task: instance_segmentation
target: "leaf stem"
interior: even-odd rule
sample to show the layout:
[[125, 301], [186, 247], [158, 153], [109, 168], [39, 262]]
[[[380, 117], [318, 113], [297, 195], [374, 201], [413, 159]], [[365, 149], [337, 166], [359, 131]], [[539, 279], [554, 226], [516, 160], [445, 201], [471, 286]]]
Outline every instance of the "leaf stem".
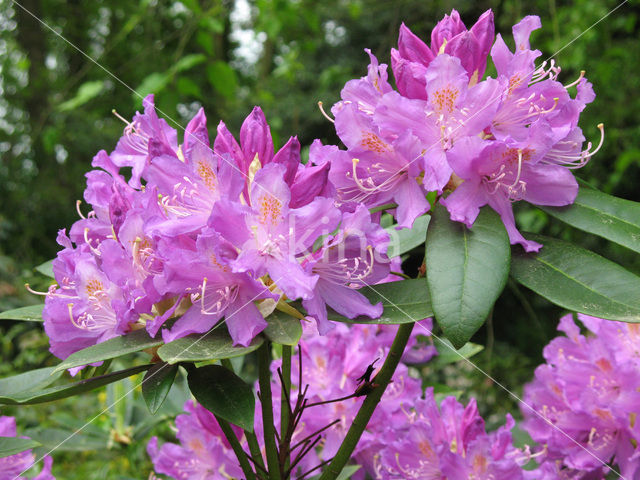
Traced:
[[347, 463], [368, 423], [372, 415], [392, 377], [400, 360], [413, 329], [414, 323], [400, 324], [388, 355], [382, 367], [373, 380], [376, 386], [366, 397], [360, 408], [335, 456], [329, 466], [322, 474], [319, 480], [335, 480]]
[[239, 441], [235, 433], [229, 423], [217, 415], [214, 416], [233, 450], [240, 464], [240, 466], [247, 480], [255, 480], [255, 474]]
[[272, 396], [270, 380], [270, 369], [271, 359], [270, 342], [265, 341], [258, 350], [260, 399], [262, 411], [263, 426], [264, 434], [264, 442], [269, 473], [269, 480], [281, 480], [281, 476], [278, 452], [276, 443], [272, 400]]

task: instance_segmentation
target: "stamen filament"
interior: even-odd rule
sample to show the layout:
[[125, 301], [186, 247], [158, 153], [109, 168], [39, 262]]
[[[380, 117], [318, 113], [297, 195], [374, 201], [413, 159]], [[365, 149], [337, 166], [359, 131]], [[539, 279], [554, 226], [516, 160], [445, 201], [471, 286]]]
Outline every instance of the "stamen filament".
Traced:
[[323, 103], [322, 101], [318, 101], [318, 105], [319, 109], [324, 117], [332, 123], [335, 123], [335, 120], [330, 117], [325, 111], [323, 108]]

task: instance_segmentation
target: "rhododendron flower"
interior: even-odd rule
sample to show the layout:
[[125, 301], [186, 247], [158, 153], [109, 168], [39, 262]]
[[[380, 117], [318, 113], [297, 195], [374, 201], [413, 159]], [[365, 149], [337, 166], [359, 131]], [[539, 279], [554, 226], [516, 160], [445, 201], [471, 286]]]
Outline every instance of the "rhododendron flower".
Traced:
[[127, 127], [124, 132], [115, 149], [109, 156], [118, 167], [132, 167], [132, 176], [129, 182], [132, 187], [137, 188], [141, 186], [140, 180], [144, 169], [152, 158], [162, 155], [169, 155], [177, 157], [178, 146], [176, 130], [170, 127], [164, 119], [158, 118], [155, 108], [154, 95], [148, 95], [143, 101], [144, 114], [136, 113], [132, 121], [127, 123]]
[[443, 400], [439, 409], [433, 397], [433, 390], [428, 388], [425, 399], [414, 402], [414, 412], [408, 416], [402, 428], [402, 434], [398, 435], [397, 424], [391, 425], [386, 433], [390, 441], [379, 440], [380, 451], [369, 468], [373, 478], [386, 480], [427, 479], [465, 480], [470, 478], [487, 479], [523, 479], [522, 465], [529, 458], [513, 446], [510, 431], [516, 423], [508, 414], [506, 424], [495, 432], [485, 433], [484, 422], [478, 411], [473, 398], [465, 408], [453, 397], [448, 397]]
[[426, 70], [432, 61], [440, 54], [444, 53], [458, 58], [466, 71], [473, 85], [483, 76], [486, 66], [487, 57], [494, 39], [494, 27], [493, 12], [489, 10], [484, 13], [470, 30], [466, 28], [457, 11], [453, 9], [450, 16], [446, 15], [435, 27], [431, 35], [431, 47], [428, 46], [414, 34], [403, 23], [400, 28], [398, 44], [398, 49], [391, 49], [391, 64], [399, 92], [406, 97], [426, 100], [428, 95], [424, 85], [429, 82], [425, 78]]
[[[165, 264], [165, 282], [161, 289], [163, 294], [181, 292], [189, 295], [192, 304], [170, 329], [162, 329], [163, 341], [168, 342], [192, 333], [204, 333], [211, 329], [223, 316], [227, 316], [226, 324], [235, 343], [246, 346], [267, 324], [253, 302], [257, 300], [269, 298], [278, 299], [277, 295], [272, 294], [267, 287], [247, 274], [232, 272], [230, 263], [237, 257], [237, 253], [230, 244], [222, 239], [219, 234], [209, 229], [204, 229], [197, 239], [192, 249], [178, 248], [168, 241], [162, 252], [167, 260]], [[157, 316], [156, 320], [147, 324], [147, 330], [154, 336], [167, 318]]]
[[[51, 352], [60, 358], [64, 358], [81, 349], [123, 334], [129, 331], [138, 317], [135, 311], [135, 302], [128, 292], [115, 282], [111, 270], [104, 271], [98, 257], [85, 245], [74, 248], [62, 230], [58, 236], [59, 243], [65, 247], [53, 262], [53, 270], [58, 286], [52, 286], [47, 295], [43, 312], [44, 328], [50, 340]], [[133, 272], [129, 270], [129, 275], [133, 277]]]
[[[0, 458], [0, 480], [27, 480], [28, 477], [21, 475], [28, 470], [34, 465], [35, 456], [30, 449], [16, 454]], [[0, 416], [0, 437], [16, 437], [17, 433], [15, 418], [7, 416]], [[31, 480], [56, 480], [51, 472], [52, 460], [51, 456], [46, 456], [42, 459], [44, 464], [41, 471]]]
[[464, 222], [468, 227], [472, 226], [482, 206], [488, 204], [499, 213], [506, 228], [512, 243], [521, 243], [527, 251], [537, 251], [542, 245], [525, 239], [516, 228], [512, 207], [512, 201], [523, 199], [538, 205], [563, 206], [573, 203], [578, 191], [578, 185], [570, 171], [560, 165], [550, 165], [542, 161], [543, 156], [550, 148], [542, 143], [524, 142], [512, 142], [484, 141], [476, 137], [469, 137], [459, 141], [447, 156], [457, 176], [464, 181], [446, 198], [440, 202], [449, 210], [452, 220]]
[[318, 275], [312, 298], [303, 300], [303, 305], [309, 314], [317, 320], [320, 332], [324, 334], [332, 327], [327, 318], [326, 304], [341, 314], [351, 318], [361, 315], [377, 318], [382, 314], [382, 304], [371, 305], [367, 299], [354, 288], [378, 283], [388, 276], [390, 261], [382, 251], [386, 251], [388, 243], [388, 234], [378, 225], [373, 223], [367, 208], [361, 205], [352, 213], [344, 213], [338, 234], [326, 238], [321, 248], [312, 253], [305, 261], [306, 270]]
[[427, 100], [411, 100], [402, 97], [395, 91], [384, 96], [374, 116], [375, 122], [383, 131], [396, 136], [409, 129], [422, 141], [420, 147], [424, 154], [421, 168], [424, 188], [428, 191], [442, 191], [449, 181], [453, 172], [446, 153], [461, 139], [481, 135], [490, 124], [498, 107], [499, 83], [492, 78], [470, 87], [469, 79], [458, 58], [445, 54], [437, 56], [425, 71]]
[[420, 159], [423, 154], [418, 138], [409, 131], [394, 139], [384, 137], [369, 115], [360, 111], [352, 104], [346, 104], [336, 115], [336, 129], [339, 136], [349, 149], [349, 153], [336, 152], [328, 147], [314, 151], [323, 156], [328, 155], [327, 159], [312, 157], [312, 161], [319, 163], [331, 161], [330, 179], [337, 189], [338, 198], [344, 209], [352, 208], [359, 203], [372, 207], [396, 201], [399, 205], [396, 215], [401, 226], [410, 227], [415, 219], [428, 210], [429, 205], [425, 198], [426, 192], [417, 179], [420, 174]]
[[526, 419], [523, 425], [534, 440], [545, 446], [540, 458], [560, 471], [575, 471], [575, 478], [602, 478], [604, 464], [617, 464], [623, 478], [636, 478], [640, 473], [640, 435], [637, 419], [640, 411], [640, 330], [636, 324], [605, 320], [578, 314], [579, 318], [591, 334], [583, 335], [570, 314], [561, 318], [558, 328], [567, 336], [554, 339], [543, 351], [546, 363], [536, 369], [534, 381], [525, 387], [524, 399], [538, 414], [526, 408], [521, 409]]
[[[300, 164], [300, 145], [294, 136], [275, 155], [268, 124], [257, 106], [242, 125], [239, 145], [222, 123], [211, 150], [204, 112], [201, 108], [187, 126], [182, 144], [175, 131], [156, 115], [151, 95], [144, 100], [145, 114], [136, 114], [111, 156], [101, 150], [93, 160], [94, 170], [88, 173], [85, 198], [93, 210], [70, 227], [70, 239], [61, 233], [60, 242], [64, 249], [53, 264], [58, 284], [50, 289], [43, 314], [53, 353], [61, 358], [96, 343], [145, 327], [151, 336], [161, 335], [165, 343], [190, 334], [204, 333], [224, 322], [235, 344], [246, 345], [267, 326], [264, 316], [274, 302], [263, 308], [258, 303], [315, 298], [312, 315], [329, 328], [319, 299], [333, 287], [325, 281], [316, 289], [320, 274], [314, 273], [312, 263], [321, 269], [314, 247], [320, 237], [333, 235], [336, 245], [355, 233], [341, 233], [353, 223], [334, 203], [335, 188], [329, 182], [329, 164]], [[359, 300], [352, 305], [344, 299], [338, 309], [349, 316], [381, 314], [380, 306], [372, 306], [354, 290], [367, 283], [379, 281], [388, 274], [385, 242], [380, 237], [381, 228], [373, 225], [365, 208], [366, 219], [363, 234], [370, 245], [358, 252], [349, 247], [346, 252], [354, 270], [341, 283], [338, 297]], [[132, 167], [132, 178], [127, 182], [119, 167]], [[370, 249], [379, 253], [373, 262]]]
[[[147, 446], [147, 451], [154, 465], [155, 471], [182, 480], [227, 480], [231, 478], [242, 478], [243, 473], [231, 448], [217, 422], [213, 414], [200, 405], [190, 400], [183, 405], [186, 413], [179, 415], [176, 419], [177, 436], [181, 445], [166, 443], [159, 447], [157, 437], [153, 437]], [[234, 428], [237, 434], [242, 432]]]
[[[318, 336], [312, 321], [306, 324], [300, 344], [302, 351], [302, 373], [297, 362], [292, 362], [292, 398], [296, 397], [299, 387], [297, 380], [300, 372], [307, 389], [307, 404], [350, 396], [359, 385], [359, 378], [375, 358], [386, 356], [394, 331], [391, 326], [338, 324], [325, 336]], [[189, 401], [184, 405], [187, 413], [176, 418], [178, 444], [166, 443], [159, 448], [157, 438], [153, 437], [147, 447], [156, 471], [178, 479], [194, 480], [203, 478], [222, 479], [225, 475], [242, 479], [240, 468], [213, 415], [202, 406]], [[293, 436], [292, 445], [336, 420], [340, 422], [323, 432], [322, 448], [318, 451], [313, 450], [300, 461], [291, 478], [295, 479], [322, 461], [333, 457], [362, 402], [362, 396], [333, 403], [313, 406], [303, 411], [301, 421]], [[368, 426], [355, 458], [364, 465], [373, 463], [373, 454], [364, 445], [376, 445], [383, 440], [382, 434], [391, 425], [402, 425], [406, 420], [405, 412], [421, 394], [420, 381], [409, 376], [407, 366], [401, 363]], [[421, 329], [411, 336], [406, 349], [425, 363], [436, 353], [432, 345], [418, 341], [418, 336], [425, 332]], [[279, 418], [281, 387], [273, 375], [271, 388], [273, 396], [274, 418]], [[261, 406], [256, 402], [255, 431], [260, 443], [263, 437]], [[247, 450], [246, 438], [237, 430], [241, 445]], [[426, 320], [420, 323], [430, 332], [431, 320]], [[274, 372], [280, 366], [277, 360], [271, 365]]]

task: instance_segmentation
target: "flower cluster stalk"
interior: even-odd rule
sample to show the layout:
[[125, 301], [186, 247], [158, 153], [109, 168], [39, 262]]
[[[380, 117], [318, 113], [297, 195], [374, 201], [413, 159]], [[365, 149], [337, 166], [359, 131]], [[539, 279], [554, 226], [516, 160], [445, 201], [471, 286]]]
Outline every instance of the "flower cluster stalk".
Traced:
[[413, 323], [400, 324], [390, 350], [381, 369], [374, 379], [375, 388], [367, 395], [344, 439], [332, 461], [318, 480], [335, 480], [338, 476], [348, 461], [356, 446], [391, 379], [401, 358], [415, 324]]
[[247, 480], [255, 480], [256, 477], [243, 449], [239, 441], [228, 422], [217, 415], [214, 415], [219, 425], [235, 454], [239, 462], [243, 472]]
[[270, 365], [271, 361], [270, 342], [264, 342], [262, 346], [258, 350], [259, 372], [260, 401], [262, 408], [262, 415], [264, 435], [264, 442], [266, 453], [269, 476], [270, 480], [281, 480], [278, 452], [275, 438], [275, 434], [270, 376]]

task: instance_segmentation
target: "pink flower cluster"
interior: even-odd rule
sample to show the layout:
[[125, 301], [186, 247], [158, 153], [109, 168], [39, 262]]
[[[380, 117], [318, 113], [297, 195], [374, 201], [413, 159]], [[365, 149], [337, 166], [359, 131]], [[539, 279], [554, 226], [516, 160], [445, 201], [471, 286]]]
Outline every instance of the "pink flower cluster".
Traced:
[[542, 463], [541, 470], [547, 474], [538, 478], [543, 479], [603, 479], [609, 470], [606, 464], [616, 464], [622, 477], [629, 479], [640, 478], [640, 421], [640, 327], [636, 324], [611, 321], [578, 314], [580, 320], [591, 334], [583, 335], [570, 314], [562, 318], [558, 327], [566, 336], [555, 338], [544, 350], [545, 363], [536, 369], [534, 381], [525, 387], [524, 401], [540, 414], [535, 414], [528, 408], [521, 408], [525, 419], [523, 426], [535, 441], [542, 445], [540, 456]]
[[[553, 61], [536, 66], [535, 62], [542, 52], [530, 48], [529, 35], [541, 25], [538, 16], [528, 16], [512, 28], [516, 49], [512, 52], [498, 33], [494, 41], [493, 13], [488, 10], [469, 31], [454, 10], [433, 29], [430, 47], [402, 24], [397, 50], [391, 51], [391, 64], [398, 91], [389, 84], [386, 66], [368, 51], [371, 62], [366, 77], [348, 82], [342, 91], [342, 100], [332, 107], [337, 133], [348, 150], [314, 143], [310, 158], [317, 165], [331, 164], [330, 179], [336, 187], [338, 201], [347, 204], [363, 203], [369, 207], [397, 203], [395, 214], [400, 226], [408, 227], [431, 207], [425, 197], [428, 192], [451, 193], [442, 200], [452, 219], [472, 226], [482, 206], [489, 205], [500, 214], [512, 243], [521, 243], [527, 251], [537, 251], [542, 245], [524, 239], [515, 226], [512, 202], [523, 199], [533, 204], [559, 206], [572, 204], [579, 188], [570, 170], [583, 166], [597, 149], [582, 149], [584, 138], [578, 123], [581, 110], [596, 97], [583, 74], [574, 82], [565, 86], [556, 80], [561, 70]], [[496, 78], [483, 78], [489, 54], [497, 72]], [[576, 86], [577, 93], [572, 97], [567, 91]]]
[[[34, 464], [35, 460], [35, 456], [31, 450], [27, 450], [10, 456], [0, 458], [0, 480], [27, 480], [28, 477], [23, 476], [23, 473], [30, 469]], [[15, 418], [7, 416], [0, 416], [0, 437], [16, 437], [17, 433]], [[44, 465], [40, 473], [33, 477], [33, 480], [56, 480], [52, 474], [51, 470], [53, 459], [49, 456], [45, 456], [43, 460]]]
[[[189, 334], [206, 332], [223, 319], [235, 344], [246, 345], [267, 326], [265, 318], [281, 301], [300, 299], [323, 333], [333, 327], [327, 318], [327, 305], [348, 318], [365, 315], [375, 319], [383, 313], [381, 304], [373, 305], [356, 289], [380, 281], [389, 275], [389, 260], [385, 253], [390, 237], [362, 205], [340, 210], [333, 200], [334, 189], [328, 178], [328, 166], [303, 165], [300, 161], [300, 145], [294, 136], [275, 154], [270, 131], [262, 112], [257, 106], [241, 126], [239, 144], [221, 121], [211, 148], [204, 113], [202, 109], [188, 124], [181, 144], [176, 131], [156, 115], [152, 95], [144, 100], [144, 113], [136, 113], [111, 155], [102, 150], [94, 157], [84, 196], [92, 211], [73, 225], [68, 236], [61, 230], [57, 240], [64, 248], [52, 264], [57, 284], [47, 294], [43, 318], [53, 353], [62, 359], [78, 350], [141, 327], [168, 342]], [[132, 174], [128, 182], [123, 175], [130, 169]]]
[[[465, 407], [453, 397], [444, 398], [439, 409], [429, 388], [424, 399], [420, 380], [409, 376], [407, 364], [401, 362], [351, 458], [361, 467], [352, 478], [363, 479], [365, 475], [382, 480], [431, 479], [465, 480], [472, 478], [524, 479], [521, 464], [528, 460], [528, 454], [513, 447], [510, 431], [514, 423], [509, 415], [506, 425], [495, 432], [486, 433], [474, 399]], [[292, 479], [303, 474], [335, 454], [362, 402], [361, 396], [331, 403], [314, 404], [351, 395], [358, 387], [360, 377], [375, 359], [386, 356], [393, 332], [389, 327], [368, 325], [338, 326], [324, 337], [307, 330], [301, 341], [303, 383], [308, 385], [307, 396], [309, 408], [304, 410], [298, 429], [294, 433], [294, 443], [335, 422], [331, 427], [322, 432], [321, 446], [313, 450], [300, 462]], [[148, 450], [157, 472], [185, 480], [200, 478], [221, 479], [240, 468], [211, 414], [201, 406], [188, 402], [185, 408], [189, 414], [181, 415], [176, 422], [179, 444], [166, 443], [159, 448], [156, 437], [149, 443]], [[419, 330], [411, 337], [405, 357], [421, 363], [429, 360], [435, 353], [433, 348], [415, 339], [423, 330]], [[274, 397], [275, 417], [278, 418], [280, 385], [274, 382], [272, 386]], [[293, 399], [298, 391], [298, 367], [293, 361]], [[256, 409], [256, 431], [261, 439], [262, 431], [259, 405]], [[430, 321], [426, 319], [425, 327], [430, 327]]]

